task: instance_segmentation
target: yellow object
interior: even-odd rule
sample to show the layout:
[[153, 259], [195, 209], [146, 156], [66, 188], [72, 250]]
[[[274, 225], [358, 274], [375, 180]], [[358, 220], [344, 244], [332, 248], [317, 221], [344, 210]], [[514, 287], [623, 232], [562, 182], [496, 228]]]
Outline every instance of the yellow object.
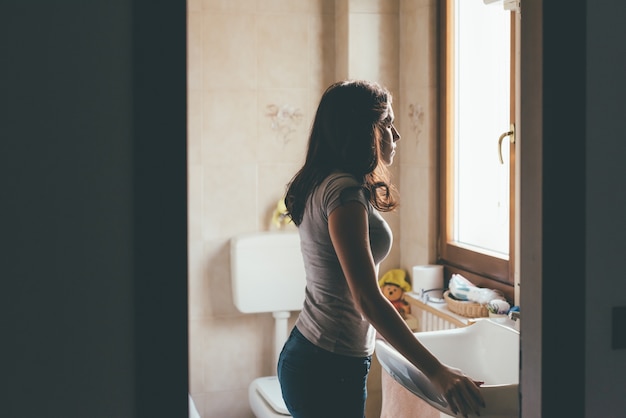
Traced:
[[399, 269], [392, 269], [383, 275], [379, 281], [379, 286], [382, 287], [387, 284], [391, 284], [395, 285], [399, 287], [405, 292], [411, 291], [411, 285], [408, 278], [405, 270]]
[[280, 199], [277, 204], [277, 206], [273, 213], [272, 218], [272, 224], [278, 228], [281, 228], [286, 225], [293, 222], [292, 221], [291, 217], [288, 215], [286, 206], [284, 202], [284, 199]]

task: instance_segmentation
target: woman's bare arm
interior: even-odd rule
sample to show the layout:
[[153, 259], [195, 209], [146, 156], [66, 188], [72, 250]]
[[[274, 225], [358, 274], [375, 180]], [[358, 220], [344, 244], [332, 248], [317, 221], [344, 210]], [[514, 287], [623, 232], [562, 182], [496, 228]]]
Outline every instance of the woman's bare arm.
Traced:
[[384, 338], [396, 349], [427, 376], [441, 391], [455, 413], [460, 412], [464, 417], [469, 413], [478, 413], [480, 406], [485, 406], [478, 387], [483, 382], [477, 382], [463, 375], [461, 371], [449, 367], [443, 364], [418, 341], [411, 330], [392, 304], [382, 293], [378, 284], [375, 265], [370, 249], [367, 213], [364, 206], [358, 202], [350, 202], [333, 210], [329, 217], [328, 224], [330, 236], [351, 292], [358, 309], [377, 331]]

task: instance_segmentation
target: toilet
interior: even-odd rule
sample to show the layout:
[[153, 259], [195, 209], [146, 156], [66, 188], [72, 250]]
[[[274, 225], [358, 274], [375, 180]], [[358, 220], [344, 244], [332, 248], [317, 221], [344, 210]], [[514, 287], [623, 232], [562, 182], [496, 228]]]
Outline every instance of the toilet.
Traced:
[[[274, 336], [274, 365], [276, 365], [282, 347], [288, 336], [288, 320], [292, 312], [301, 310], [305, 295], [306, 281], [298, 231], [267, 231], [239, 235], [230, 239], [232, 292], [235, 306], [241, 313], [272, 313], [275, 321]], [[255, 379], [249, 386], [249, 405], [257, 418], [284, 418], [290, 416], [282, 397], [280, 385], [276, 376], [263, 376]]]

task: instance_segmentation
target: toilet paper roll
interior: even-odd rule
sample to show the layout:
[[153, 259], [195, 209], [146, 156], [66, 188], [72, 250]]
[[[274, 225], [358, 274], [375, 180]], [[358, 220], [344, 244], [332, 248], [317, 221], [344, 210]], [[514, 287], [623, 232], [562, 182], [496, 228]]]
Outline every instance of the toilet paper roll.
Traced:
[[412, 285], [413, 291], [421, 297], [423, 291], [433, 289], [443, 289], [443, 265], [415, 265], [412, 270], [413, 275], [412, 280]]

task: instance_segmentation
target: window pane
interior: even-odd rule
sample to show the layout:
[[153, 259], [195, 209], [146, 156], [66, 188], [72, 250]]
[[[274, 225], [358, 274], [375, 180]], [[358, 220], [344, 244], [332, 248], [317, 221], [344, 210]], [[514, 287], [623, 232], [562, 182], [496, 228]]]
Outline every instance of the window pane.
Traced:
[[497, 144], [499, 136], [510, 129], [510, 14], [503, 11], [501, 7], [485, 5], [482, 0], [457, 0], [455, 26], [455, 65], [454, 90], [455, 94], [454, 153], [454, 215], [453, 238], [458, 244], [473, 247], [477, 250], [506, 259], [509, 251], [509, 137], [505, 138], [502, 144], [502, 156], [505, 164], [500, 163]]

